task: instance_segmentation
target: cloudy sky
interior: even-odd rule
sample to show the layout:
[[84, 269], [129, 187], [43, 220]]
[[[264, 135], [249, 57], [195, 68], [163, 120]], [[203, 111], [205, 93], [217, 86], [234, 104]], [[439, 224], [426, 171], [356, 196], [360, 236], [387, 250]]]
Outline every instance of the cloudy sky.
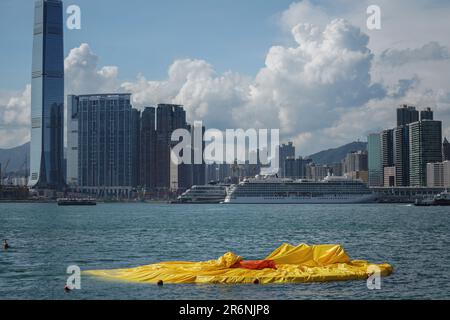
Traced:
[[[337, 0], [333, 1], [315, 0], [292, 1], [278, 0], [263, 1], [257, 0], [181, 0], [159, 1], [137, 0], [122, 1], [108, 0], [73, 0], [64, 4], [78, 4], [82, 11], [82, 31], [65, 31], [65, 48], [66, 94], [82, 94], [120, 91], [133, 93], [134, 106], [140, 108], [166, 102], [184, 104], [190, 121], [201, 120], [210, 128], [280, 128], [283, 140], [293, 139], [301, 156], [356, 140], [364, 140], [368, 133], [394, 126], [396, 106], [409, 103], [420, 108], [431, 107], [436, 111], [436, 118], [444, 121], [444, 134], [450, 136], [450, 43], [449, 30], [450, 2], [445, 0]], [[16, 146], [29, 140], [30, 86], [33, 0], [1, 0], [0, 5], [0, 38], [4, 46], [0, 61], [0, 148]], [[368, 30], [366, 9], [371, 3], [381, 7], [381, 30]]]

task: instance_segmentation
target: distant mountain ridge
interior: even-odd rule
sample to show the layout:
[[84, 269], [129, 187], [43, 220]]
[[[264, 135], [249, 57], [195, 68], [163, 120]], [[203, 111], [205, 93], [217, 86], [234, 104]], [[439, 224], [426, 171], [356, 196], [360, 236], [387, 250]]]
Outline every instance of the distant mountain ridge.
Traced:
[[346, 145], [336, 148], [322, 151], [307, 157], [313, 160], [315, 164], [323, 165], [337, 163], [341, 162], [345, 158], [347, 154], [353, 151], [363, 151], [367, 150], [367, 142], [353, 142]]
[[[12, 173], [16, 173], [20, 171], [27, 170], [25, 166], [29, 166], [30, 152], [30, 144], [29, 142], [15, 148], [7, 149], [0, 149], [0, 162], [2, 169], [2, 174], [7, 173], [5, 172]], [[8, 166], [5, 171], [5, 167], [9, 160]]]
[[[349, 152], [363, 150], [367, 150], [367, 142], [353, 142], [351, 143], [340, 147], [319, 152], [308, 157], [312, 159], [317, 164], [322, 165], [336, 163], [342, 161]], [[26, 160], [29, 162], [30, 156], [30, 143], [29, 143], [10, 149], [0, 149], [0, 162], [2, 165], [2, 171], [9, 158], [9, 164], [6, 171], [14, 173], [21, 170]]]

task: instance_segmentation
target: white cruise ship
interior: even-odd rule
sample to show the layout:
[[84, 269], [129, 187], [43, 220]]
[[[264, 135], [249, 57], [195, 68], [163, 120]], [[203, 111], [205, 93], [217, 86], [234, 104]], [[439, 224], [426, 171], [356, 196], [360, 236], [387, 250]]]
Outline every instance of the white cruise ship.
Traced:
[[196, 185], [189, 189], [180, 196], [178, 198], [176, 203], [195, 203], [202, 204], [215, 203], [219, 203], [223, 202], [227, 194], [227, 186], [223, 185]]
[[374, 202], [377, 196], [360, 180], [355, 180], [345, 177], [338, 177], [330, 176], [319, 182], [303, 180], [280, 179], [280, 178], [268, 176], [258, 176], [251, 179], [247, 179], [236, 185], [231, 186], [228, 191], [227, 196], [224, 203], [235, 204], [349, 204]]

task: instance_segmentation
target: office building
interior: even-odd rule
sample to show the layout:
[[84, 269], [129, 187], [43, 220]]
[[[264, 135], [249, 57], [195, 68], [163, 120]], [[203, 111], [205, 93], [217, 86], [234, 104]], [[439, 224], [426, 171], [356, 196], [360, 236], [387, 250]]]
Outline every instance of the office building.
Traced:
[[427, 164], [430, 163], [442, 162], [442, 121], [427, 120], [411, 123], [409, 127], [410, 155], [410, 186], [426, 186], [427, 182], [426, 174], [427, 168]]
[[63, 169], [64, 149], [64, 59], [63, 36], [63, 3], [59, 0], [35, 0], [32, 64], [31, 123], [30, 166], [29, 187], [39, 189], [62, 190], [65, 186], [65, 181]]
[[376, 133], [368, 135], [368, 156], [369, 186], [376, 187], [383, 186], [384, 182], [383, 177], [384, 179], [383, 165], [382, 161], [381, 134]]

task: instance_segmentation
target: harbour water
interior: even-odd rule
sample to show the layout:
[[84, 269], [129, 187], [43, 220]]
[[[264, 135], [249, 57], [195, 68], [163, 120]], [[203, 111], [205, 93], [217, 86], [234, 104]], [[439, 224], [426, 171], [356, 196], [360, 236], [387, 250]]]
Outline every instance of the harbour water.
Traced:
[[[450, 210], [445, 207], [417, 207], [405, 205], [258, 205], [164, 205], [138, 203], [134, 204], [100, 204], [95, 207], [59, 207], [55, 204], [2, 204], [0, 206], [0, 239], [9, 239], [12, 249], [0, 252], [0, 299], [450, 299]], [[66, 270], [69, 265], [77, 265], [83, 270], [133, 267], [162, 261], [185, 260], [198, 261], [215, 259], [230, 250], [249, 259], [262, 259], [284, 242], [313, 244], [332, 243], [342, 244], [352, 259], [362, 259], [377, 263], [388, 262], [394, 266], [394, 274], [388, 278], [383, 278], [381, 290], [369, 291], [364, 281], [255, 286], [257, 285], [166, 285], [162, 287], [145, 284], [118, 283], [82, 276], [80, 289], [66, 294], [63, 289], [67, 278]]]

